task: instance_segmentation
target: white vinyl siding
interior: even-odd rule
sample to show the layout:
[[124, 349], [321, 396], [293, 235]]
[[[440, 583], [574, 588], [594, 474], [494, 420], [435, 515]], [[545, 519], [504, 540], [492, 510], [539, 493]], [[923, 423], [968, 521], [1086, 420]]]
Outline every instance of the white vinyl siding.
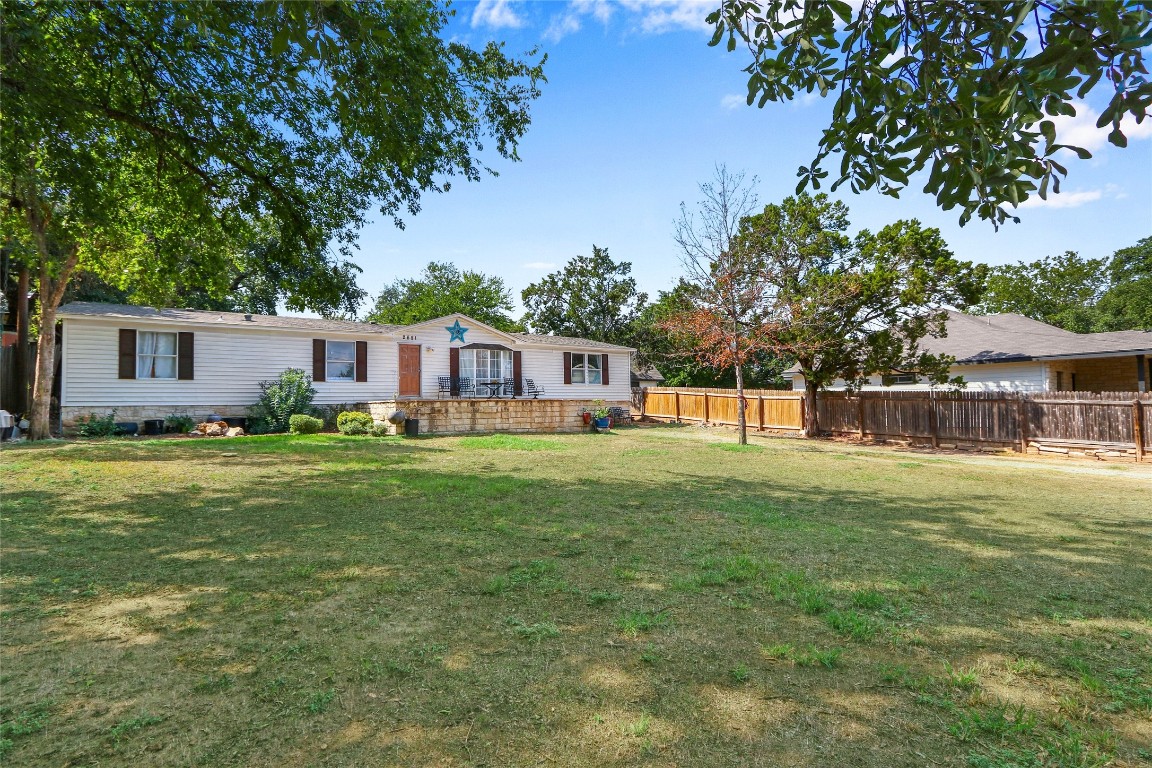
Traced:
[[[300, 368], [312, 375], [312, 339], [332, 334], [245, 329], [135, 323], [127, 319], [104, 321], [64, 317], [62, 387], [63, 405], [103, 407], [157, 405], [188, 406], [247, 406], [257, 402], [260, 381], [276, 379], [286, 368]], [[136, 328], [138, 335], [153, 328], [162, 332], [188, 331], [195, 334], [195, 380], [158, 379], [118, 379], [119, 328]], [[365, 334], [347, 336], [348, 341], [365, 340], [368, 344], [368, 382], [314, 382], [317, 405], [351, 403], [391, 398], [396, 389], [396, 344], [389, 336]]]
[[[950, 377], [962, 376], [966, 384], [965, 391], [998, 391], [1041, 392], [1047, 390], [1044, 364], [1040, 362], [1021, 362], [954, 366], [950, 372]], [[923, 378], [913, 384], [893, 384], [885, 387], [881, 376], [873, 376], [864, 388], [868, 390], [930, 390], [933, 386]], [[800, 390], [804, 389], [804, 378], [798, 374], [793, 379], [793, 389]], [[838, 380], [827, 389], [836, 390], [845, 389], [843, 380]]]
[[[259, 382], [274, 379], [286, 368], [300, 368], [312, 374], [314, 338], [343, 342], [366, 341], [368, 345], [368, 382], [342, 381], [314, 382], [318, 406], [394, 399], [398, 389], [398, 343], [421, 344], [422, 393], [433, 398], [438, 388], [437, 377], [450, 375], [449, 348], [475, 343], [499, 344], [522, 352], [522, 378], [530, 378], [545, 391], [543, 398], [625, 400], [630, 399], [630, 353], [609, 351], [610, 384], [564, 384], [564, 351], [583, 353], [579, 346], [530, 347], [461, 319], [461, 324], [469, 328], [465, 344], [448, 342], [448, 331], [433, 325], [397, 331], [395, 337], [382, 334], [335, 335], [328, 331], [289, 331], [251, 328], [209, 327], [179, 323], [142, 323], [123, 318], [64, 317], [62, 386], [63, 405], [102, 408], [157, 405], [190, 408], [252, 405], [260, 395]], [[122, 328], [169, 333], [184, 331], [195, 333], [195, 381], [179, 381], [175, 379], [125, 380], [118, 378], [118, 330]], [[511, 364], [500, 363], [500, 370], [512, 376]]]

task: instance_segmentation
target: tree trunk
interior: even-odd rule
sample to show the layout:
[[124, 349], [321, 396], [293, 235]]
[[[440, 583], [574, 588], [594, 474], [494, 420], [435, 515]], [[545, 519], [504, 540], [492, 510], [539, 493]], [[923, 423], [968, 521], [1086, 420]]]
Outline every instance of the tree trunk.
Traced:
[[738, 402], [738, 441], [740, 445], [747, 445], [747, 431], [743, 376], [742, 375], [742, 365], [735, 365], [736, 387], [736, 391]]
[[55, 330], [57, 306], [48, 306], [47, 302], [41, 301], [41, 308], [36, 363], [36, 372], [31, 413], [29, 439], [34, 440], [51, 438], [50, 421], [50, 409], [56, 358]]
[[[76, 267], [79, 251], [78, 246], [73, 246], [55, 278], [51, 274], [48, 268], [47, 247], [41, 249], [41, 260], [39, 294], [40, 319], [36, 363], [36, 373], [33, 391], [29, 437], [30, 441], [51, 438], [50, 411], [56, 360], [56, 323], [57, 311], [68, 283]], [[41, 243], [45, 242], [44, 238], [40, 238]]]
[[818, 420], [817, 405], [817, 394], [818, 388], [816, 384], [807, 377], [805, 377], [805, 397], [806, 417], [804, 436], [811, 438], [820, 435]]
[[31, 380], [28, 350], [30, 325], [29, 297], [30, 287], [30, 269], [22, 264], [19, 270], [16, 303], [16, 345], [13, 363], [14, 376], [17, 386], [17, 396], [11, 410], [16, 413], [27, 414], [29, 403], [28, 398]]

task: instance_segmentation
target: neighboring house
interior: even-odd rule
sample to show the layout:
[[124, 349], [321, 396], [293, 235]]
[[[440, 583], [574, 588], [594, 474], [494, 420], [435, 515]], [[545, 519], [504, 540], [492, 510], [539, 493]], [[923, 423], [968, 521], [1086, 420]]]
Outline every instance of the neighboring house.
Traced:
[[302, 368], [313, 376], [317, 405], [359, 404], [395, 400], [432, 400], [458, 393], [440, 393], [440, 377], [472, 378], [483, 397], [485, 384], [496, 386], [504, 379], [514, 379], [520, 396], [527, 378], [544, 391], [540, 399], [629, 401], [631, 348], [574, 338], [502, 332], [459, 314], [406, 326], [385, 325], [309, 318], [75, 302], [59, 308], [63, 331], [61, 386], [62, 423], [69, 426], [79, 415], [116, 409], [120, 419], [162, 418], [170, 414], [241, 416], [260, 396], [260, 382], [275, 379], [287, 368]]
[[[921, 346], [932, 353], [952, 355], [956, 360], [950, 375], [963, 377], [969, 390], [998, 390], [1028, 392], [1063, 391], [1148, 391], [1152, 376], [1152, 332], [1132, 331], [1081, 334], [1067, 331], [1017, 314], [999, 314], [976, 316], [949, 311], [946, 337], [923, 339]], [[913, 375], [897, 373], [889, 376], [873, 376], [865, 389], [927, 389], [931, 385]], [[792, 381], [793, 389], [804, 389], [804, 378], [795, 367], [783, 375]], [[829, 389], [844, 389], [844, 382], [838, 381]]]
[[631, 384], [632, 388], [638, 388], [657, 387], [663, 384], [665, 377], [653, 366], [650, 365], [642, 367], [633, 367], [631, 371]]

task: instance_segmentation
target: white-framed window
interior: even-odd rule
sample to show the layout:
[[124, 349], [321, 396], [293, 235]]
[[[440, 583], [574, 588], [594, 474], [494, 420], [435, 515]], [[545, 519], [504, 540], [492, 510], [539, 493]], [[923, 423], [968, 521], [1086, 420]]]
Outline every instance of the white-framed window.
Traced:
[[918, 383], [916, 374], [898, 373], [900, 374], [891, 374], [882, 376], [882, 382], [883, 386], [909, 385]]
[[601, 354], [572, 353], [572, 361], [571, 380], [573, 384], [602, 384], [602, 373], [601, 369], [602, 359]]
[[141, 331], [137, 334], [136, 379], [177, 379], [178, 334], [174, 332], [161, 332]]
[[352, 341], [326, 341], [326, 347], [325, 370], [327, 382], [355, 382], [356, 366], [356, 343]]
[[513, 353], [509, 350], [479, 349], [462, 349], [460, 353], [460, 376], [473, 379], [475, 383], [494, 383], [506, 378], [513, 378]]

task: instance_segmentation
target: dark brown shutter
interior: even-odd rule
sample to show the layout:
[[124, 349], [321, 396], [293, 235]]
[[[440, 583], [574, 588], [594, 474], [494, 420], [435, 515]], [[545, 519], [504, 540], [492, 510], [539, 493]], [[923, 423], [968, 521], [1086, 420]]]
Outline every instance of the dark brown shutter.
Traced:
[[194, 380], [194, 334], [191, 332], [178, 332], [178, 374], [177, 378], [180, 380]]
[[523, 395], [522, 365], [522, 359], [520, 351], [513, 351], [513, 366], [514, 388], [514, 395]]
[[460, 394], [460, 383], [459, 379], [460, 367], [460, 348], [450, 348], [450, 395], [457, 398]]
[[322, 382], [326, 381], [326, 341], [323, 339], [313, 339], [313, 381]]
[[563, 352], [563, 364], [564, 368], [563, 373], [563, 380], [564, 384], [572, 384], [572, 352]]
[[609, 385], [609, 354], [602, 354], [601, 357], [602, 385]]
[[367, 341], [356, 341], [355, 382], [367, 382], [367, 363], [368, 359], [367, 354]]
[[137, 332], [133, 329], [119, 329], [119, 368], [118, 379], [136, 379], [136, 356]]

